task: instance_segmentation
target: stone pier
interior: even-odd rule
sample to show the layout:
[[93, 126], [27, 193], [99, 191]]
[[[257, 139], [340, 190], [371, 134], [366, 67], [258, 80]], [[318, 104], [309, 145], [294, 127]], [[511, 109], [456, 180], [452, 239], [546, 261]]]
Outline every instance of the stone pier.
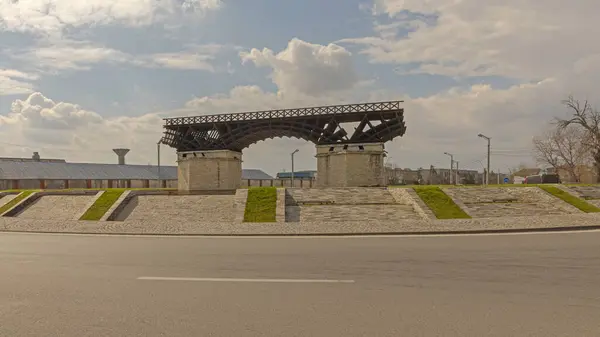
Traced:
[[242, 153], [228, 150], [216, 150], [214, 151], [200, 151], [178, 152], [178, 190], [184, 192], [208, 190], [233, 190], [241, 187], [242, 169]]
[[349, 144], [317, 145], [317, 187], [364, 187], [385, 186], [384, 162], [385, 152], [383, 143], [366, 143], [364, 144]]

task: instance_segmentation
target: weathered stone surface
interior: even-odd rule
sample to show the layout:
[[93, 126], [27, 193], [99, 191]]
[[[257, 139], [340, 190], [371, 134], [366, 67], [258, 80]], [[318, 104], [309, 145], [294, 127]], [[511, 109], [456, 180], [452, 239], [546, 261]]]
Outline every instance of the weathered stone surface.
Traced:
[[183, 191], [214, 190], [233, 190], [241, 187], [242, 164], [242, 153], [226, 150], [219, 150], [215, 151], [206, 151], [184, 152], [178, 153], [178, 190]]
[[171, 196], [165, 195], [138, 195], [132, 199], [126, 207], [114, 220], [119, 221], [129, 220], [136, 221], [143, 221], [154, 220], [169, 222], [200, 222], [204, 221], [219, 222], [235, 222], [240, 218], [236, 216], [238, 210], [235, 195], [187, 195], [183, 196], [175, 195]]
[[284, 188], [278, 188], [277, 191], [276, 212], [276, 222], [280, 223], [285, 222], [286, 213], [285, 209], [286, 195], [286, 189]]
[[512, 188], [506, 187], [498, 188], [470, 187], [468, 188], [447, 188], [443, 189], [449, 196], [471, 216], [477, 218], [504, 217], [535, 216], [551, 215], [572, 214], [582, 213], [578, 209], [536, 187], [518, 187]]
[[39, 197], [36, 201], [19, 214], [16, 216], [19, 218], [45, 220], [77, 220], [80, 215], [88, 206], [94, 198], [94, 195], [48, 195]]
[[436, 217], [429, 207], [420, 199], [414, 189], [410, 188], [390, 188], [388, 190], [398, 204], [403, 204], [412, 205], [413, 209], [421, 218], [426, 219], [436, 219]]
[[574, 195], [583, 198], [585, 197], [595, 199], [600, 199], [600, 186], [565, 186], [568, 191]]
[[8, 194], [1, 197], [0, 198], [0, 207], [1, 207], [8, 203], [18, 196], [18, 194]]
[[419, 219], [423, 218], [415, 211], [413, 203], [403, 197], [398, 200], [385, 188], [362, 188], [357, 187], [353, 188], [302, 189], [286, 189], [286, 222], [325, 221], [392, 221], [402, 219]]
[[343, 187], [366, 186], [385, 186], [384, 161], [384, 143], [368, 143], [366, 144], [354, 144], [316, 145], [317, 155], [317, 180], [316, 182], [318, 187]]

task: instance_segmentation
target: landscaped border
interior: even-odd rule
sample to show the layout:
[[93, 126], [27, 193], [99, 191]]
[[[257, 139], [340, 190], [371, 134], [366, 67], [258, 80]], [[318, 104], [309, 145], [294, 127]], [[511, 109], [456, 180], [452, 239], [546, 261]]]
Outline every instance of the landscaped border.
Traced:
[[79, 220], [83, 220], [96, 221], [100, 220], [104, 215], [127, 189], [110, 189], [105, 191], [85, 213], [81, 216]]
[[597, 207], [585, 201], [585, 199], [580, 198], [566, 191], [555, 186], [549, 185], [538, 185], [539, 188], [545, 191], [555, 197], [560, 199], [584, 212], [589, 213], [596, 213], [600, 212], [600, 208]]
[[32, 191], [24, 191], [20, 193], [14, 198], [10, 201], [0, 207], [0, 215], [4, 214], [6, 212], [11, 209], [16, 205], [20, 203], [23, 200], [28, 197], [36, 191], [30, 190]]
[[248, 194], [244, 214], [244, 222], [258, 222], [262, 223], [269, 222], [276, 222], [277, 194], [277, 187], [252, 187], [248, 189]]
[[419, 197], [431, 210], [438, 219], [467, 219], [472, 218], [463, 210], [438, 186], [422, 186], [416, 187], [413, 188]]

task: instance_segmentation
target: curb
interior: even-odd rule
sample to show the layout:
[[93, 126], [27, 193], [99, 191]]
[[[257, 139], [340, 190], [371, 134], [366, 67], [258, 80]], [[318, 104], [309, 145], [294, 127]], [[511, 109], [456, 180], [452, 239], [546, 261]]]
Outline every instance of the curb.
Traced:
[[61, 232], [55, 231], [31, 231], [9, 230], [0, 230], [0, 233], [20, 233], [43, 234], [93, 235], [102, 236], [116, 236], [165, 237], [342, 237], [375, 236], [416, 236], [451, 235], [485, 234], [540, 233], [555, 233], [579, 231], [583, 232], [587, 231], [600, 230], [600, 225], [592, 225], [590, 226], [566, 226], [535, 228], [511, 229], [470, 230], [442, 231], [428, 231], [398, 232], [338, 233], [300, 233], [278, 234], [261, 234], [257, 233], [247, 234], [172, 234], [150, 233], [99, 233], [87, 232], [65, 231]]

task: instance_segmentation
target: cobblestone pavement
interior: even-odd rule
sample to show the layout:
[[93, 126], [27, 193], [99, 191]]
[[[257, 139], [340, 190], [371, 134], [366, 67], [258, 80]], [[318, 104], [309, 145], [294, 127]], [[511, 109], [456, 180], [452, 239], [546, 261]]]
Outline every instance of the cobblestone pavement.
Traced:
[[318, 222], [337, 221], [384, 221], [406, 219], [421, 219], [420, 215], [416, 212], [413, 205], [406, 200], [396, 200], [386, 188], [334, 188], [330, 189], [286, 189], [286, 222], [309, 222], [314, 221]]
[[11, 201], [15, 198], [16, 198], [18, 194], [11, 194], [0, 197], [0, 207], [3, 206]]
[[442, 233], [480, 231], [528, 230], [559, 228], [580, 228], [586, 226], [600, 226], [600, 214], [595, 213], [575, 214], [546, 216], [503, 218], [436, 220], [402, 220], [382, 222], [374, 221], [355, 221], [284, 223], [277, 224], [269, 223], [250, 223], [185, 221], [164, 220], [128, 221], [123, 222], [37, 220], [29, 219], [0, 217], [0, 230], [9, 231], [24, 231], [47, 232], [115, 234], [212, 235], [295, 235], [318, 234], [336, 234], [419, 233]]
[[204, 221], [219, 222], [237, 222], [240, 218], [237, 216], [238, 206], [234, 195], [199, 195], [177, 196], [151, 195], [142, 195], [134, 198], [123, 212], [116, 218], [119, 220], [150, 221], [179, 222], [200, 222]]
[[475, 218], [508, 217], [553, 215], [570, 214], [576, 214], [581, 212], [574, 207], [536, 187], [525, 187], [511, 188], [507, 187], [499, 188], [474, 188], [447, 188], [443, 190], [452, 198], [455, 199], [460, 206], [464, 207], [466, 212], [470, 215]]
[[45, 220], [76, 220], [90, 203], [94, 199], [94, 195], [81, 195], [77, 196], [71, 195], [51, 195], [47, 196], [42, 196], [17, 216], [19, 218]]

